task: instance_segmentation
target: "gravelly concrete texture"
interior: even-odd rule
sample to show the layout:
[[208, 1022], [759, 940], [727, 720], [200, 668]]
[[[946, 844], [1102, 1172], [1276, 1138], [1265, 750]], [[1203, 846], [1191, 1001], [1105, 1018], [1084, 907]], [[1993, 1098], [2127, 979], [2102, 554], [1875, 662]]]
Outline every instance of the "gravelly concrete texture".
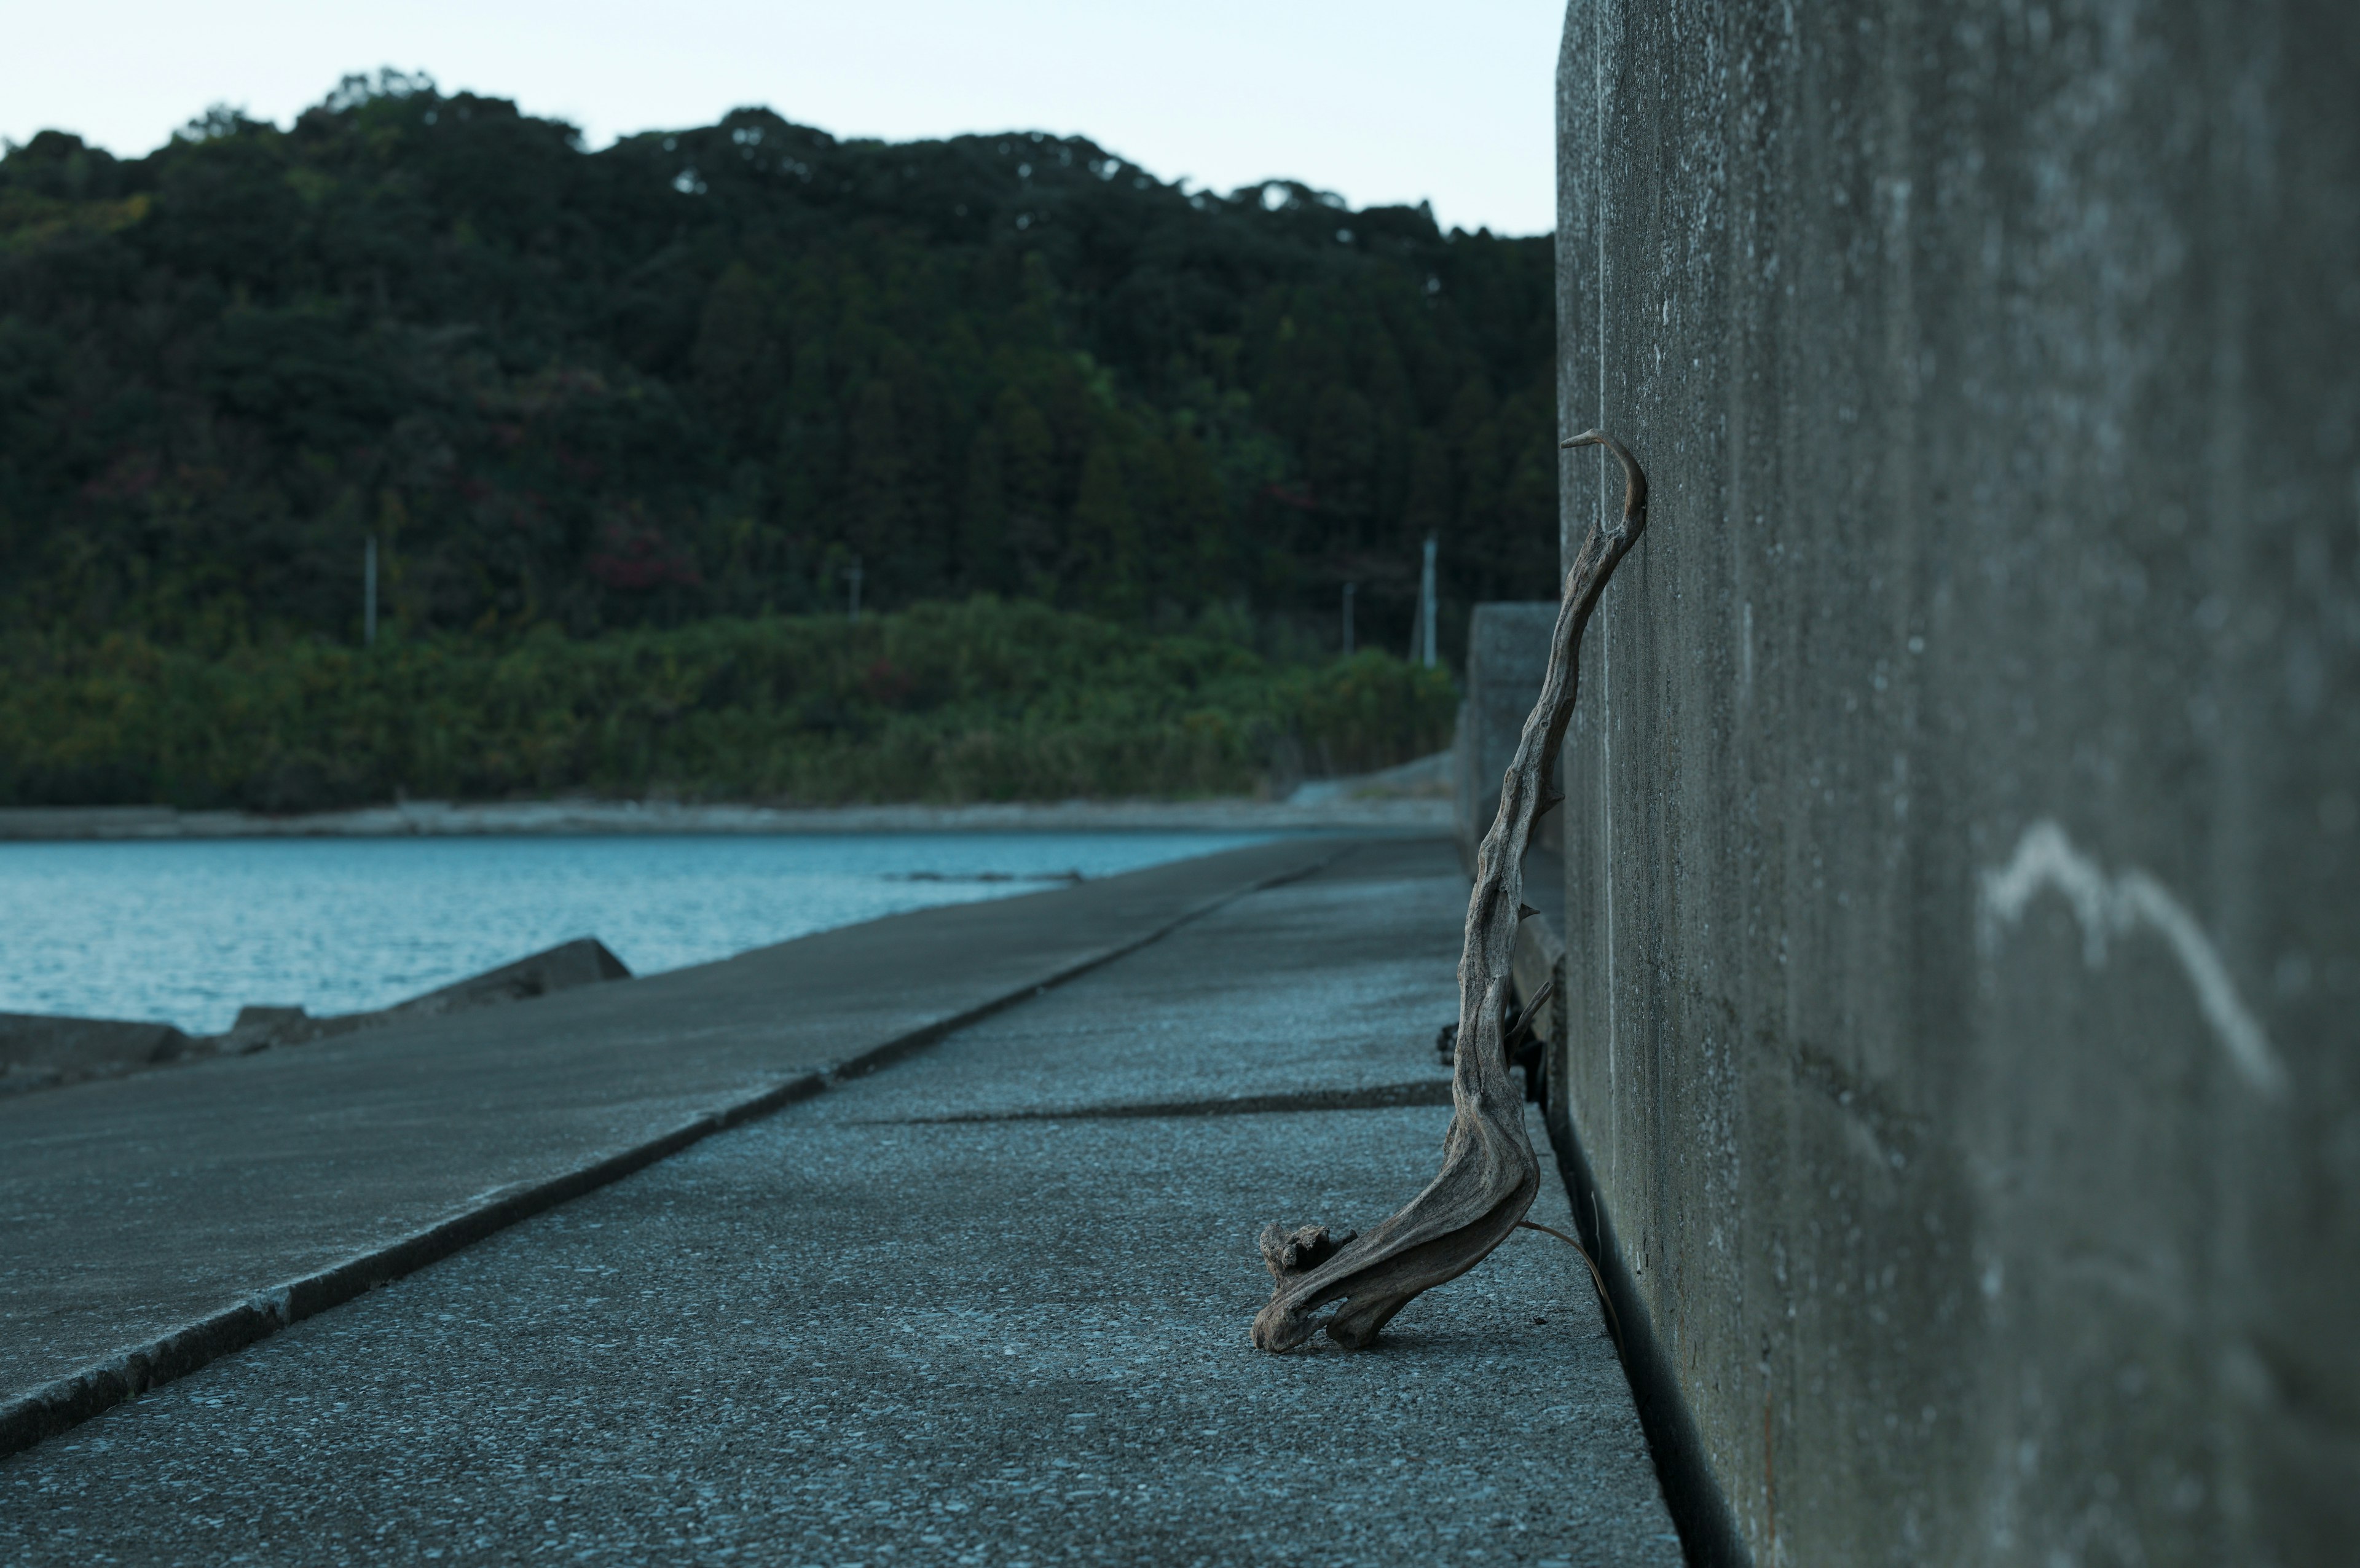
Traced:
[[[1026, 1113], [1234, 1093], [1317, 1091], [1432, 1079], [1431, 1032], [1450, 1013], [1462, 885], [1448, 844], [1367, 845], [1317, 877], [1252, 896], [1087, 977], [961, 1032], [934, 1051], [682, 1154], [0, 1464], [0, 1561], [735, 1561], [788, 1563], [1677, 1563], [1680, 1558], [1620, 1370], [1579, 1259], [1555, 1240], [1524, 1232], [1475, 1273], [1413, 1304], [1371, 1354], [1253, 1352], [1246, 1326], [1269, 1290], [1251, 1237], [1265, 1219], [1372, 1223], [1430, 1175], [1448, 1109], [1026, 1120]], [[1570, 1225], [1552, 1183], [1535, 1217]]]
[[0, 1101], [0, 1404], [245, 1298], [679, 1128], [704, 1115], [810, 1073], [823, 1073], [1117, 952], [1220, 899], [1333, 857], [1340, 841], [1307, 839], [1268, 844], [995, 904], [935, 909], [799, 940], [717, 964], [464, 1014], [399, 1023], [346, 1038]]
[[[2346, 0], [1960, 0], [1953, 4], [1574, 0], [1559, 75], [1559, 404], [1568, 434], [1597, 422], [1627, 441], [1651, 476], [1651, 524], [1600, 603], [1564, 771], [1571, 1045], [1556, 1068], [1631, 1270], [1732, 1523], [1723, 1561], [1819, 1565], [2353, 1563], [2360, 1549], [2360, 8]], [[1583, 451], [1562, 470], [1567, 549], [1621, 497], [1615, 464]]]

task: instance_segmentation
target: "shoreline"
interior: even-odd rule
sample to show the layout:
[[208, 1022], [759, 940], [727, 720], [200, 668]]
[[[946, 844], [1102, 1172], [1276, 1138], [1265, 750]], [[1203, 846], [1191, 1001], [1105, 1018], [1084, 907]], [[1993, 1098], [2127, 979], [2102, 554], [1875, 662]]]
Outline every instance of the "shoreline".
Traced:
[[1371, 774], [1304, 782], [1282, 800], [1223, 797], [1185, 800], [1125, 799], [942, 805], [901, 803], [816, 807], [566, 798], [544, 800], [470, 803], [422, 800], [333, 811], [277, 816], [230, 811], [183, 812], [166, 805], [0, 808], [0, 842], [413, 836], [835, 834], [912, 833], [1165, 832], [1353, 832], [1448, 833], [1454, 822], [1447, 751]]
[[1182, 800], [1135, 800], [930, 805], [918, 803], [800, 808], [583, 800], [473, 803], [419, 800], [337, 811], [277, 816], [227, 811], [182, 812], [165, 806], [0, 808], [0, 842], [127, 841], [213, 839], [529, 835], [797, 834], [971, 832], [1306, 832], [1340, 830], [1424, 833], [1448, 831], [1451, 805], [1443, 796], [1363, 795], [1320, 784], [1283, 800], [1224, 798]]

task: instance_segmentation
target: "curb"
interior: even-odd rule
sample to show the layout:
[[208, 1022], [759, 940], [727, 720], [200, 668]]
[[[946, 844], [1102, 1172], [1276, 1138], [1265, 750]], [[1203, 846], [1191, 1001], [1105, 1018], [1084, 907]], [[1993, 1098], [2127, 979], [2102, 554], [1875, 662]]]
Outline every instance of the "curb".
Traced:
[[636, 1172], [711, 1137], [820, 1094], [829, 1083], [869, 1075], [1015, 1005], [1114, 963], [1238, 900], [1319, 873], [1346, 856], [1355, 845], [1349, 844], [1315, 861], [1218, 896], [1138, 938], [1037, 981], [880, 1044], [823, 1073], [806, 1073], [595, 1161], [526, 1185], [324, 1269], [273, 1287], [0, 1405], [0, 1458], [26, 1450], [145, 1392], [442, 1258], [519, 1223]]

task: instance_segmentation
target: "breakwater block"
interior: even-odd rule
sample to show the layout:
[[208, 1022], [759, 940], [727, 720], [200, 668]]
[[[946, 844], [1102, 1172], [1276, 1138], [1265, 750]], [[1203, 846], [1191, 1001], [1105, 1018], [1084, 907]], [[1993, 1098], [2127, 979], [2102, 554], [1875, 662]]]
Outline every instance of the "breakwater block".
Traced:
[[533, 997], [630, 976], [628, 968], [594, 936], [575, 939], [392, 1006], [366, 1012], [313, 1017], [301, 1006], [251, 1004], [241, 1008], [231, 1029], [224, 1035], [191, 1037], [170, 1024], [42, 1015], [0, 1014], [0, 1094], [49, 1088], [196, 1058], [245, 1054], [347, 1034], [391, 1023]]
[[93, 1077], [111, 1076], [180, 1059], [191, 1052], [195, 1041], [173, 1025], [149, 1021], [94, 1019], [0, 1012], [0, 1093], [50, 1086]]
[[223, 1038], [224, 1050], [243, 1053], [277, 1045], [295, 1045], [393, 1023], [497, 1004], [524, 1000], [584, 985], [632, 977], [628, 968], [594, 936], [575, 939], [379, 1010], [313, 1018], [300, 1007], [250, 1006], [242, 1009], [230, 1034]]

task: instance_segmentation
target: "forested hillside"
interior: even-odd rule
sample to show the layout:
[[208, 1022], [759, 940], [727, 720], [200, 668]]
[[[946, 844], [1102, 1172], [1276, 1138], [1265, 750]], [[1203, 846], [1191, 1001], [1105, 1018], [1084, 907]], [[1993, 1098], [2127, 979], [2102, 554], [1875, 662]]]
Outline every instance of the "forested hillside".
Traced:
[[571, 127], [410, 78], [355, 79], [286, 131], [218, 112], [151, 157], [125, 162], [52, 132], [0, 158], [0, 610], [51, 645], [127, 630], [159, 647], [217, 651], [297, 637], [355, 639], [363, 539], [381, 539], [384, 613], [396, 634], [569, 635], [840, 605], [856, 560], [877, 607], [988, 592], [1174, 628], [1213, 608], [1330, 636], [1338, 585], [1359, 581], [1367, 642], [1405, 645], [1419, 539], [1440, 535], [1446, 604], [1548, 593], [1556, 565], [1549, 243], [1437, 231], [1422, 209], [1352, 210], [1294, 184], [1188, 195], [1084, 141], [1019, 133], [906, 145], [841, 141], [759, 110], [589, 153]]

